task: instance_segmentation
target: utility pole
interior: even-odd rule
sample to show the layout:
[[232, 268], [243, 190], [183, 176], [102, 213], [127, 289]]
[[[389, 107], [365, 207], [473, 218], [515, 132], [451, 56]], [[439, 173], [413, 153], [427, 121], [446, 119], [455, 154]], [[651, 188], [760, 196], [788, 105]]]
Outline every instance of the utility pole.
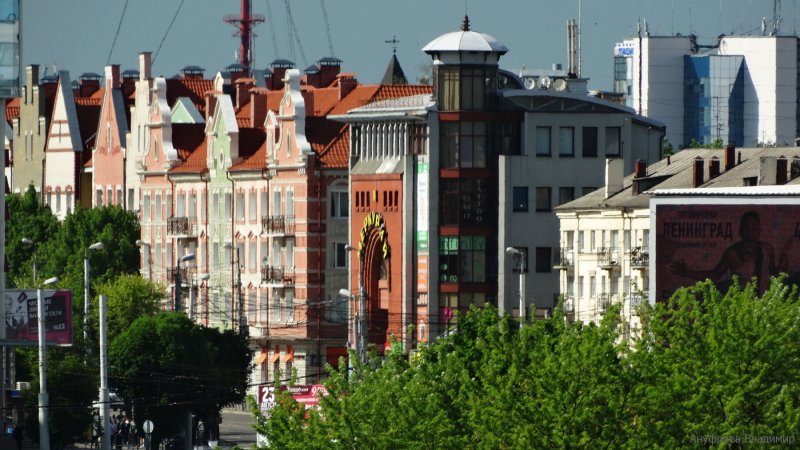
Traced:
[[223, 21], [237, 27], [238, 31], [233, 35], [240, 37], [239, 61], [246, 69], [247, 73], [251, 73], [253, 59], [252, 50], [252, 37], [256, 35], [252, 31], [253, 27], [265, 21], [265, 16], [258, 14], [252, 14], [251, 0], [241, 0], [241, 11], [239, 16], [233, 15], [226, 15]]

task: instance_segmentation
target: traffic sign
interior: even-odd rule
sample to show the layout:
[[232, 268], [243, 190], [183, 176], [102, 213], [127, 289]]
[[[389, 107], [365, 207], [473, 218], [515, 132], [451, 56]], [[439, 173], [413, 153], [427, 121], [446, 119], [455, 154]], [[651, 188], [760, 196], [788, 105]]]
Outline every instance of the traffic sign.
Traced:
[[154, 428], [153, 422], [149, 420], [146, 420], [143, 425], [143, 431], [147, 434], [151, 434]]

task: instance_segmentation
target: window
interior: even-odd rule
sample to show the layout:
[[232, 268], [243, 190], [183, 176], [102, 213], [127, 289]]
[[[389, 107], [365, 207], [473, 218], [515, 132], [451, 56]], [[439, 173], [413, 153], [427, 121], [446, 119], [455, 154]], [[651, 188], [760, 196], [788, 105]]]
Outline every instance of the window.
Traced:
[[268, 216], [268, 192], [263, 190], [260, 194], [261, 201], [260, 199], [261, 216], [264, 217]]
[[551, 156], [551, 127], [538, 126], [536, 129], [536, 156]]
[[257, 267], [257, 245], [255, 239], [249, 243], [248, 248], [248, 268], [251, 272], [256, 271]]
[[630, 230], [624, 230], [623, 233], [623, 248], [625, 252], [630, 252], [631, 248], [631, 235]]
[[577, 246], [579, 254], [584, 252], [584, 231], [579, 229], [578, 234]]
[[437, 71], [435, 82], [435, 91], [440, 110], [469, 110], [496, 109], [496, 93], [497, 85], [495, 68], [483, 66], [476, 67], [460, 66], [440, 66]]
[[161, 245], [162, 244], [158, 243], [155, 246], [155, 270], [156, 272], [160, 272], [161, 268], [162, 257], [161, 252]]
[[158, 193], [155, 198], [155, 214], [156, 218], [155, 219], [158, 224], [162, 221], [162, 212], [161, 199], [161, 195], [162, 194]]
[[280, 190], [274, 190], [273, 193], [273, 197], [272, 210], [271, 215], [276, 216], [281, 215], [282, 209], [282, 194]]
[[551, 187], [536, 187], [536, 211], [551, 211]]
[[598, 152], [597, 148], [598, 144], [598, 131], [597, 127], [582, 127], [582, 153], [583, 157], [598, 157]]
[[562, 205], [571, 201], [574, 200], [574, 187], [559, 187], [559, 205]]
[[225, 216], [224, 216], [226, 221], [230, 221], [232, 217], [232, 197], [231, 193], [225, 193], [224, 196], [224, 212]]
[[244, 192], [236, 192], [236, 219], [239, 221], [245, 221], [245, 197]]
[[536, 260], [536, 264], [535, 268], [536, 272], [552, 272], [552, 247], [537, 247], [535, 256]]
[[295, 311], [294, 300], [294, 291], [290, 289], [285, 291], [285, 302], [286, 322], [294, 322], [295, 318], [294, 315]]
[[193, 218], [197, 217], [196, 210], [197, 201], [197, 197], [196, 193], [193, 192], [189, 194], [188, 199], [188, 216]]
[[281, 300], [280, 296], [274, 292], [272, 300], [272, 305], [269, 318], [270, 322], [279, 322], [281, 319]]
[[605, 152], [606, 156], [621, 156], [621, 127], [605, 127]]
[[441, 167], [452, 168], [486, 168], [489, 161], [489, 125], [485, 122], [461, 121], [463, 122], [441, 122]]
[[250, 191], [248, 197], [248, 212], [249, 210], [248, 218], [251, 222], [257, 220], [257, 210], [256, 191]]
[[513, 189], [513, 205], [512, 210], [515, 212], [524, 212], [528, 211], [528, 186], [514, 186]]
[[335, 191], [331, 193], [331, 210], [330, 215], [334, 218], [345, 218], [349, 216], [349, 205], [348, 192]]
[[564, 156], [570, 157], [574, 156], [574, 127], [559, 127], [559, 156], [566, 157]]
[[334, 256], [333, 267], [338, 268], [347, 268], [347, 252], [345, 243], [334, 243]]
[[256, 310], [257, 312], [256, 303], [256, 293], [252, 291], [248, 294], [247, 317], [249, 323], [255, 323], [256, 319]]
[[489, 221], [488, 208], [488, 194], [487, 180], [482, 178], [472, 179], [443, 179], [440, 183], [441, 198], [440, 207], [440, 223], [447, 225], [463, 224], [470, 225], [484, 225]]
[[260, 323], [267, 323], [267, 313], [268, 305], [267, 290], [262, 290], [260, 297], [260, 307], [258, 310], [258, 319]]
[[151, 220], [151, 206], [150, 197], [149, 193], [144, 195], [143, 208], [143, 218], [144, 222], [150, 222]]
[[582, 298], [584, 294], [584, 277], [582, 276], [578, 276], [577, 287], [577, 296], [578, 298]]
[[596, 296], [596, 277], [593, 275], [589, 277], [589, 297], [591, 298], [595, 298]]
[[214, 242], [212, 247], [211, 258], [211, 264], [213, 268], [219, 268], [219, 244], [218, 242]]
[[[96, 192], [96, 200], [95, 205], [98, 207], [102, 206], [102, 201], [103, 193], [102, 189], [97, 189]], [[49, 201], [47, 202], [50, 204], [51, 204]]]
[[60, 192], [58, 192], [55, 194], [56, 200], [56, 205], [55, 210], [60, 213], [61, 211], [61, 196]]
[[486, 238], [482, 236], [441, 236], [440, 241], [440, 282], [446, 283], [473, 282], [481, 283], [486, 281]]
[[110, 206], [110, 205], [114, 204], [113, 193], [113, 192], [112, 188], [107, 188], [106, 193], [106, 205]]
[[594, 252], [596, 248], [596, 234], [595, 230], [591, 230], [590, 233], [590, 251]]
[[68, 213], [71, 211], [72, 207], [72, 193], [70, 192], [66, 192], [66, 212]]
[[128, 191], [127, 203], [126, 208], [128, 210], [133, 210], [135, 205], [134, 200], [135, 195], [135, 191], [133, 188], [129, 188]]
[[287, 218], [294, 218], [294, 194], [293, 190], [286, 190], [285, 214]]

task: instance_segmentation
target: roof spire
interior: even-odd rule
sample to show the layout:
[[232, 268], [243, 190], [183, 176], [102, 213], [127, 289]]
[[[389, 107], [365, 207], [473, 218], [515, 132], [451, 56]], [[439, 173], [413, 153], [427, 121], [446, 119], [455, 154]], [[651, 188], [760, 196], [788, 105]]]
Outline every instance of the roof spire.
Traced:
[[470, 28], [468, 15], [465, 15], [462, 24], [461, 30], [464, 31], [470, 31]]
[[397, 43], [398, 45], [400, 41], [396, 39], [396, 35], [394, 35], [392, 40], [386, 40], [385, 43], [390, 44], [392, 44], [393, 50], [393, 54], [396, 54], [397, 47]]

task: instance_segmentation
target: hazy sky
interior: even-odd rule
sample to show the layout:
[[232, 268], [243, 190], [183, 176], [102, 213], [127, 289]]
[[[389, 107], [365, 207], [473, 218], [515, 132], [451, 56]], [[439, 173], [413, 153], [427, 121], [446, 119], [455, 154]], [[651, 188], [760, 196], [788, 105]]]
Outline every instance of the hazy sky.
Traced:
[[[240, 0], [23, 0], [23, 63], [70, 70], [74, 79], [83, 72], [102, 72], [107, 63], [120, 64], [123, 70], [138, 68], [138, 52], [151, 50], [155, 57], [153, 75], [173, 76], [185, 65], [198, 65], [206, 69], [206, 77], [234, 62], [239, 43], [233, 27], [223, 22], [225, 14], [239, 15]], [[474, 31], [490, 34], [510, 48], [501, 61], [501, 67], [515, 72], [522, 68], [549, 68], [555, 63], [566, 65], [566, 21], [578, 17], [579, 0], [324, 0], [335, 56], [343, 60], [342, 71], [355, 72], [362, 83], [376, 83], [382, 78], [393, 49], [384, 41], [398, 38], [397, 55], [410, 81], [420, 76], [419, 67], [431, 60], [419, 50], [438, 35], [458, 30], [466, 9]], [[774, 0], [582, 0], [583, 75], [591, 78], [590, 89], [611, 89], [613, 47], [616, 42], [636, 34], [637, 20], [647, 21], [651, 35], [696, 34], [701, 44], [714, 43], [719, 34], [759, 34], [762, 16], [771, 24]], [[253, 13], [267, 15], [267, 22], [256, 27], [254, 67], [265, 68], [277, 57], [293, 60], [301, 70], [331, 53], [321, 6], [322, 0], [252, 0]], [[782, 0], [781, 34], [796, 34], [798, 26], [797, 0]], [[292, 43], [286, 4], [290, 2], [297, 39]]]

